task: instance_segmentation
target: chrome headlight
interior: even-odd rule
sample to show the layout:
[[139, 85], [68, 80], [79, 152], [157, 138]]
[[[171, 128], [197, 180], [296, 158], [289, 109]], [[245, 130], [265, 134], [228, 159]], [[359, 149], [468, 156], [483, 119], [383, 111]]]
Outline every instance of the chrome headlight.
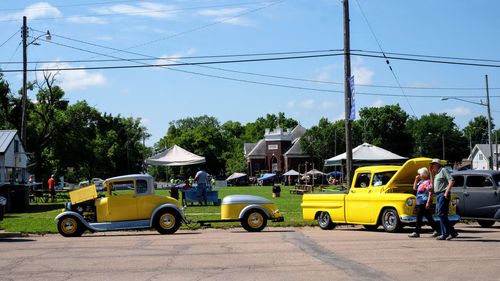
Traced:
[[451, 202], [453, 206], [457, 206], [459, 203], [459, 199], [457, 198], [455, 198], [451, 200]]
[[415, 203], [415, 199], [413, 198], [408, 198], [406, 201], [406, 205], [409, 207], [413, 206]]
[[70, 211], [71, 209], [71, 202], [66, 202], [65, 207], [66, 210]]

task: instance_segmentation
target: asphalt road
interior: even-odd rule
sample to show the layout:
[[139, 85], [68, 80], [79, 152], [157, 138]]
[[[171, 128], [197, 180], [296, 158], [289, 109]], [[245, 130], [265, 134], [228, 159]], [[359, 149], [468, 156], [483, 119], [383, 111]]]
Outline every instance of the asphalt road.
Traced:
[[379, 231], [366, 231], [360, 227], [342, 226], [330, 231], [324, 231], [318, 228], [267, 228], [261, 233], [248, 233], [240, 229], [219, 230], [207, 229], [192, 231], [182, 230], [173, 235], [160, 235], [152, 231], [96, 233], [77, 238], [67, 238], [57, 235], [0, 238], [0, 280], [168, 280], [426, 280], [500, 280], [500, 227], [482, 228], [475, 224], [458, 224], [459, 237], [451, 241], [437, 241], [430, 237], [430, 231], [415, 239], [408, 238], [409, 229], [402, 233], [392, 234]]

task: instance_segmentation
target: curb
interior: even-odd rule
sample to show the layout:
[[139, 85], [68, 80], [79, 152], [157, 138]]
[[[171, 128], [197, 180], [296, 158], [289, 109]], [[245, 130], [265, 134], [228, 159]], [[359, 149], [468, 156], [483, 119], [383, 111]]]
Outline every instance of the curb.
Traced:
[[16, 232], [5, 232], [0, 230], [0, 239], [11, 238], [25, 237], [29, 235], [27, 235], [22, 233]]

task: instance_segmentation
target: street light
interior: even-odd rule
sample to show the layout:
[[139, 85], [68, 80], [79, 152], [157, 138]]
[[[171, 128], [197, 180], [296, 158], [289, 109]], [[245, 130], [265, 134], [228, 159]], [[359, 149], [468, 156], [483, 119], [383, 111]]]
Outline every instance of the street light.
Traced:
[[478, 105], [485, 106], [487, 109], [488, 119], [487, 117], [488, 123], [488, 140], [490, 151], [490, 155], [488, 160], [489, 164], [489, 169], [493, 169], [493, 159], [492, 138], [491, 133], [492, 135], [492, 127], [490, 105], [489, 93], [488, 84], [488, 77], [486, 74], [486, 103], [483, 103], [482, 100], [480, 102], [476, 102], [463, 99], [455, 97], [442, 97], [441, 100], [447, 100], [452, 99], [461, 101]]
[[40, 45], [34, 41], [44, 36], [47, 40], [51, 40], [51, 35], [49, 31], [45, 34], [43, 34], [35, 38], [29, 43], [27, 41], [28, 35], [27, 20], [26, 16], [23, 16], [22, 36], [23, 52], [23, 85], [21, 107], [22, 107], [21, 130], [21, 139], [23, 143], [25, 151], [27, 148], [26, 138], [27, 136], [27, 116], [26, 112], [27, 94], [27, 47], [32, 44], [35, 45]]

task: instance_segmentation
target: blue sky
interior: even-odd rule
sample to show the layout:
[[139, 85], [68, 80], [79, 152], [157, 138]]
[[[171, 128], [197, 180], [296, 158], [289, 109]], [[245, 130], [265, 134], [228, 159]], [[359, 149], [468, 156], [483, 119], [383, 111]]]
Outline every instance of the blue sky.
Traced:
[[[153, 64], [258, 58], [263, 56], [194, 59], [185, 57], [272, 53], [343, 49], [342, 2], [321, 0], [246, 1], [212, 0], [161, 1], [67, 0], [63, 1], [0, 1], [0, 67], [5, 70], [21, 69], [23, 65], [11, 63], [22, 61], [20, 33], [23, 15], [27, 16], [31, 36], [36, 37], [48, 29], [53, 36], [49, 43], [39, 39], [28, 48], [28, 55], [29, 69], [35, 69]], [[116, 115], [140, 117], [152, 136], [147, 142], [150, 146], [164, 136], [170, 121], [206, 114], [217, 117], [221, 123], [231, 120], [247, 123], [268, 113], [286, 112], [286, 116], [294, 118], [307, 128], [317, 124], [322, 116], [335, 121], [344, 117], [344, 103], [343, 88], [343, 56], [313, 58], [237, 63], [200, 66], [186, 66], [98, 70], [58, 71], [56, 78], [71, 102], [86, 100], [101, 111]], [[392, 53], [499, 60], [500, 17], [496, 14], [500, 9], [500, 2], [494, 0], [474, 1], [388, 1], [350, 0], [351, 32], [351, 49], [358, 50]], [[459, 127], [463, 128], [473, 117], [486, 114], [486, 107], [455, 100], [441, 101], [440, 96], [472, 96], [468, 100], [478, 102], [485, 99], [485, 74], [489, 76], [492, 115], [495, 122], [500, 116], [497, 106], [500, 86], [500, 68], [482, 67], [390, 60], [394, 76], [382, 58], [352, 56], [352, 69], [356, 83], [356, 108], [399, 104], [411, 116], [445, 112], [454, 117]], [[22, 76], [20, 72], [9, 72], [4, 74], [14, 92], [21, 88]], [[113, 59], [164, 58], [169, 60], [134, 62], [88, 62], [94, 60]], [[34, 73], [29, 73], [29, 81], [36, 78]], [[282, 57], [291, 55], [273, 55], [265, 57]], [[457, 88], [450, 91], [436, 88]], [[417, 87], [400, 89], [398, 83], [404, 87]], [[500, 61], [487, 63], [500, 65]], [[296, 79], [283, 79], [276, 76]]]

